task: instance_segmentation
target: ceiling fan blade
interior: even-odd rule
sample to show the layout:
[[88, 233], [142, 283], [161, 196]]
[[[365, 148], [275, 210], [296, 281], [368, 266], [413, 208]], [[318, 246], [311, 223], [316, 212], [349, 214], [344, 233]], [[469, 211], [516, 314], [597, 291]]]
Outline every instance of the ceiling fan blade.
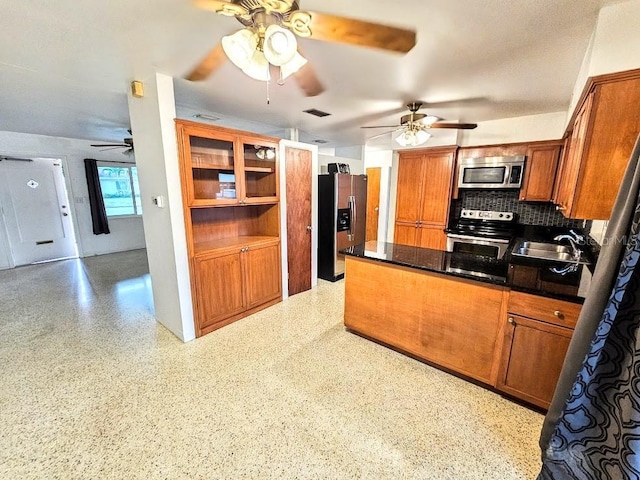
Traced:
[[92, 144], [89, 146], [94, 147], [130, 147], [130, 145], [126, 144]]
[[221, 44], [219, 44], [211, 50], [189, 74], [185, 78], [191, 81], [200, 81], [206, 79], [220, 67], [227, 59]]
[[231, 2], [220, 0], [192, 0], [194, 5], [199, 8], [212, 11], [227, 16], [243, 16], [249, 14], [248, 10], [240, 5]]
[[368, 142], [377, 138], [379, 138], [390, 134], [394, 132], [396, 130], [392, 130], [379, 134], [375, 135], [366, 139], [366, 142]]
[[455, 129], [475, 129], [478, 125], [474, 123], [467, 123], [445, 122], [434, 122], [433, 124], [424, 126], [427, 128], [432, 128]]
[[299, 71], [294, 74], [294, 77], [299, 87], [307, 97], [313, 97], [319, 95], [326, 90], [318, 78], [312, 66], [307, 62]]
[[109, 146], [111, 147], [101, 149], [100, 152], [114, 150], [116, 149], [123, 148], [123, 146]]
[[416, 34], [415, 30], [409, 30], [337, 16], [314, 12], [304, 12], [298, 11], [292, 13], [291, 18], [292, 31], [301, 36], [308, 36], [313, 39], [383, 49], [403, 53], [409, 52], [416, 45]]
[[378, 126], [362, 126], [359, 128], [366, 129], [387, 128], [398, 128], [402, 126], [403, 125], [384, 125], [380, 126], [380, 125]]

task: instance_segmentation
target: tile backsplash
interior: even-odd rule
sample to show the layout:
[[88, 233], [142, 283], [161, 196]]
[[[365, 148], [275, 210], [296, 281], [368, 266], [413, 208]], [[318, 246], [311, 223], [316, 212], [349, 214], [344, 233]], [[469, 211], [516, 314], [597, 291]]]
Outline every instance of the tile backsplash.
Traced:
[[454, 204], [452, 210], [456, 219], [459, 218], [462, 209], [502, 211], [509, 211], [517, 213], [518, 223], [524, 225], [539, 225], [574, 228], [589, 228], [588, 222], [582, 220], [568, 219], [555, 209], [555, 205], [549, 202], [519, 202], [519, 191], [515, 190], [460, 190], [459, 200], [453, 200]]

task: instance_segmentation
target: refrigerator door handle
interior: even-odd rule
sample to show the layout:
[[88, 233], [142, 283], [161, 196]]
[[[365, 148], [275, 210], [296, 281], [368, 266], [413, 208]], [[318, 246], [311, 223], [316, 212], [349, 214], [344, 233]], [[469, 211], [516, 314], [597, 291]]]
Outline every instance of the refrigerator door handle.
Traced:
[[356, 238], [354, 233], [356, 225], [356, 196], [348, 196], [348, 203], [350, 211], [350, 227], [348, 233], [348, 241], [352, 241]]

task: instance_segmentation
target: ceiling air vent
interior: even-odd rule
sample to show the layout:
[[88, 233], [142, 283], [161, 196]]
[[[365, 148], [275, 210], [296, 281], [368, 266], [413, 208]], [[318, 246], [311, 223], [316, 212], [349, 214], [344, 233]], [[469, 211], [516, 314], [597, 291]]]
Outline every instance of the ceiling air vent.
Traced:
[[317, 139], [312, 141], [315, 143], [320, 144], [325, 144], [329, 142], [326, 140], [321, 139]]
[[330, 116], [331, 114], [326, 112], [315, 109], [310, 109], [302, 111], [309, 114], [318, 117], [323, 117]]

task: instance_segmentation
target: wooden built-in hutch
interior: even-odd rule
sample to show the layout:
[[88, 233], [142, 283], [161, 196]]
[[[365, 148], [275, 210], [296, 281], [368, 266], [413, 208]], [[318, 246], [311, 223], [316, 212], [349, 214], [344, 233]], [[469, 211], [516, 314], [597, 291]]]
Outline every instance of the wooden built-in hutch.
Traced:
[[176, 120], [180, 160], [184, 211], [191, 280], [196, 336], [203, 335], [280, 301], [282, 297], [281, 278], [279, 192], [278, 165], [278, 139], [253, 134], [245, 132], [180, 120]]

